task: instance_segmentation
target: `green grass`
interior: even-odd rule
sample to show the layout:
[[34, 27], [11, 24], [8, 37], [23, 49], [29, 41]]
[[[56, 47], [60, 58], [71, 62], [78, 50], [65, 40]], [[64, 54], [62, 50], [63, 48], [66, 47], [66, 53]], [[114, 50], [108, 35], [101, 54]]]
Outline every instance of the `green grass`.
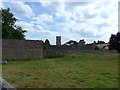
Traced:
[[65, 56], [65, 54], [63, 53], [55, 53], [55, 54], [48, 57], [49, 58], [61, 58]]
[[78, 53], [76, 52], [71, 52], [65, 54], [64, 57], [58, 58], [59, 57], [53, 58], [49, 58], [40, 60], [22, 61], [12, 61], [7, 64], [3, 65], [3, 78], [13, 85], [14, 87], [19, 88], [118, 88], [118, 55], [116, 52], [100, 51], [83, 51]]

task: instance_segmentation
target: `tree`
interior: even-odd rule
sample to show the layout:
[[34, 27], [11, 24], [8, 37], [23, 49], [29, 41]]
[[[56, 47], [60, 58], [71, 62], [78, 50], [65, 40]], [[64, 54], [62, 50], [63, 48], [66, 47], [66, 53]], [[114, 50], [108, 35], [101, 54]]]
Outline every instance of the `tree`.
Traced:
[[79, 43], [73, 40], [71, 40], [67, 42], [63, 45], [71, 45], [69, 46], [73, 45], [77, 45]]
[[5, 39], [25, 39], [25, 35], [23, 34], [27, 31], [26, 30], [22, 30], [22, 28], [18, 26], [15, 25], [15, 23], [17, 20], [12, 13], [11, 13], [9, 8], [7, 9], [1, 9], [2, 15], [2, 22], [1, 20], [2, 24], [2, 38]]
[[98, 39], [97, 44], [105, 44], [105, 42], [103, 41], [99, 41]]
[[50, 43], [48, 39], [45, 40], [45, 45], [50, 45]]
[[94, 41], [93, 44], [96, 44], [96, 41]]
[[120, 33], [119, 31], [116, 35], [114, 34], [111, 35], [109, 42], [110, 46], [109, 45], [109, 50], [113, 50], [113, 49], [118, 51], [120, 54]]

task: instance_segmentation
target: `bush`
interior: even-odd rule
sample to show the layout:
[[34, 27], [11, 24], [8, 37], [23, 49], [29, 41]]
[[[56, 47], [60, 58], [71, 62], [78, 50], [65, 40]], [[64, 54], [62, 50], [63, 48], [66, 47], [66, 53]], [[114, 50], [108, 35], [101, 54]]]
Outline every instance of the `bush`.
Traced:
[[120, 33], [119, 31], [116, 35], [112, 34], [109, 41], [110, 47], [109, 45], [109, 50], [117, 50], [120, 54]]

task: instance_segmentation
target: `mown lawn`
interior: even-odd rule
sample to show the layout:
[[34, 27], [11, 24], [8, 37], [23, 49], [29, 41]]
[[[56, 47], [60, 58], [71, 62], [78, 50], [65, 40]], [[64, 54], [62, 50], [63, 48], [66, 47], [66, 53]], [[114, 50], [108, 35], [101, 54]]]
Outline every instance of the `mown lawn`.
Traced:
[[15, 87], [18, 88], [118, 88], [118, 54], [117, 52], [99, 51], [83, 51], [78, 53], [76, 52], [72, 52], [66, 53], [64, 57], [61, 56], [60, 58], [49, 58], [41, 60], [20, 61], [13, 61], [9, 62], [2, 67], [3, 69], [3, 78], [6, 80]]

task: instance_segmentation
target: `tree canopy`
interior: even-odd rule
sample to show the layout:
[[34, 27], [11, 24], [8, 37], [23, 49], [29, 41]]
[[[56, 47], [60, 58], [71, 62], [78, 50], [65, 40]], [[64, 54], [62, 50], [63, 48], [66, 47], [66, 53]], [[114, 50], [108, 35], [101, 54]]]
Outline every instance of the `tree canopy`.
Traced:
[[100, 40], [96, 41], [98, 42], [94, 41], [93, 44], [105, 44], [105, 42], [103, 41], [99, 41]]
[[67, 42], [63, 45], [71, 45], [69, 46], [73, 45], [77, 45], [79, 43], [73, 40], [71, 40]]
[[45, 40], [45, 45], [50, 45], [50, 43], [48, 39]]
[[109, 42], [110, 46], [109, 45], [109, 50], [113, 50], [111, 49], [117, 50], [120, 54], [120, 33], [119, 31], [116, 35], [114, 34], [111, 35]]
[[11, 14], [9, 7], [8, 9], [2, 9], [0, 10], [2, 13], [2, 22], [1, 20], [2, 24], [2, 38], [5, 39], [25, 39], [25, 35], [24, 35], [26, 31], [27, 30], [23, 30], [20, 26], [16, 26], [15, 23], [17, 20], [14, 16], [12, 12]]

